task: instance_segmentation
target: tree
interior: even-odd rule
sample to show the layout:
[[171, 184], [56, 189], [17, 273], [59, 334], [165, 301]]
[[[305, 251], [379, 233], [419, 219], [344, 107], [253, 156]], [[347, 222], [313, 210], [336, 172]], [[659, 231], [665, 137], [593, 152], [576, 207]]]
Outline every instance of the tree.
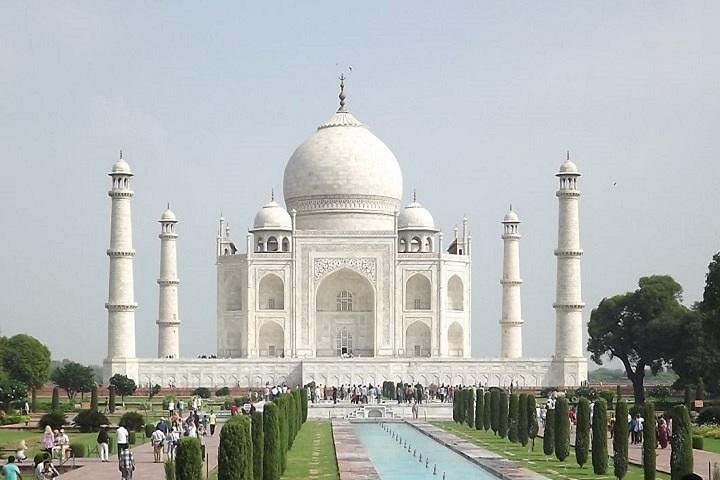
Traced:
[[509, 415], [508, 400], [508, 396], [506, 392], [502, 391], [499, 396], [499, 413], [498, 430], [498, 434], [501, 438], [505, 438], [507, 436], [508, 428]]
[[467, 424], [470, 428], [474, 428], [475, 424], [475, 392], [473, 388], [468, 388], [467, 390], [465, 402], [466, 404], [466, 409], [465, 420]]
[[253, 479], [263, 479], [263, 463], [264, 441], [263, 418], [263, 413], [256, 411], [251, 414], [252, 425], [251, 426], [253, 461]]
[[55, 411], [59, 409], [60, 404], [59, 399], [59, 392], [58, 387], [53, 387], [52, 391], [51, 402], [51, 411]]
[[475, 409], [475, 429], [479, 430], [483, 429], [483, 422], [484, 400], [484, 395], [481, 389], [476, 392]]
[[518, 400], [518, 394], [512, 393], [509, 398], [509, 415], [508, 434], [508, 438], [511, 442], [516, 443], [518, 442], [519, 398]]
[[546, 413], [545, 426], [543, 440], [543, 451], [546, 456], [550, 456], [554, 453], [555, 443], [555, 417], [556, 411], [553, 409], [548, 409]]
[[284, 473], [287, 465], [288, 435], [288, 423], [286, 403], [284, 395], [281, 395], [273, 401], [278, 405], [279, 431], [279, 441], [280, 474]]
[[629, 428], [627, 420], [628, 412], [628, 407], [625, 400], [618, 400], [616, 407], [616, 420], [614, 425], [613, 444], [614, 456], [613, 454], [614, 473], [615, 477], [621, 480], [627, 475], [628, 464], [628, 444]]
[[29, 335], [19, 334], [5, 340], [0, 351], [2, 359], [2, 367], [7, 373], [10, 378], [26, 385], [31, 391], [32, 398], [34, 404], [36, 389], [41, 388], [49, 378], [50, 368], [50, 353], [47, 347], [35, 338]]
[[575, 445], [575, 450], [576, 460], [579, 466], [582, 467], [587, 463], [590, 446], [590, 432], [591, 412], [590, 401], [586, 398], [583, 397], [579, 399], [577, 410], [577, 421]]
[[28, 389], [27, 385], [22, 382], [9, 378], [0, 379], [0, 407], [3, 411], [7, 412], [13, 403], [14, 404], [26, 399]]
[[162, 388], [159, 384], [154, 384], [151, 388], [148, 393], [149, 397], [148, 395], [149, 400], [156, 396], [160, 393]]
[[[655, 425], [650, 424], [645, 426], [643, 429], [643, 452], [642, 459], [644, 474], [644, 480], [655, 480], [656, 476], [656, 432]], [[654, 422], [656, 418], [654, 404], [651, 402], [645, 402], [643, 415], [647, 422]]]
[[218, 449], [218, 480], [253, 480], [253, 448], [251, 434], [251, 420], [248, 416], [242, 415], [232, 417], [225, 424], [220, 432], [220, 443]]
[[94, 379], [94, 375], [92, 369], [75, 362], [69, 362], [60, 367], [56, 368], [51, 375], [51, 380], [60, 388], [66, 391], [68, 399], [73, 400], [78, 392], [89, 392], [95, 384]]
[[686, 474], [693, 473], [694, 463], [692, 445], [692, 426], [688, 411], [684, 405], [673, 407], [671, 411], [672, 425], [671, 450], [670, 460], [671, 472], [671, 480], [679, 480]]
[[645, 368], [649, 367], [654, 375], [672, 361], [675, 348], [666, 338], [674, 338], [679, 330], [681, 321], [688, 311], [681, 303], [682, 287], [669, 276], [650, 276], [639, 279], [639, 288], [635, 291], [603, 299], [597, 308], [592, 311], [588, 327], [589, 336], [588, 347], [594, 362], [602, 366], [602, 357], [607, 354], [611, 359], [616, 358], [622, 362], [628, 377], [633, 384], [635, 403], [640, 404], [644, 403], [644, 386]]
[[604, 475], [607, 473], [608, 465], [607, 433], [607, 402], [603, 399], [598, 399], [594, 405], [592, 419], [592, 456], [593, 472], [597, 475]]
[[528, 394], [523, 393], [519, 395], [518, 404], [518, 421], [517, 425], [518, 433], [518, 442], [524, 447], [529, 443], [528, 413], [527, 403], [528, 401]]
[[108, 388], [109, 392], [108, 399], [108, 410], [111, 414], [115, 412], [116, 402], [116, 390], [114, 386], [110, 385]]
[[118, 374], [114, 374], [109, 380], [109, 384], [113, 386], [115, 390], [116, 394], [120, 395], [123, 402], [125, 401], [125, 396], [129, 396], [133, 395], [137, 388], [135, 381], [124, 375]]
[[91, 396], [90, 409], [94, 411], [98, 411], [98, 385], [94, 384], [91, 389]]
[[185, 437], [181, 437], [176, 448], [175, 460], [176, 466], [176, 480], [203, 480], [203, 475], [202, 468], [203, 462], [200, 442], [197, 438]]
[[527, 411], [528, 433], [529, 438], [532, 440], [532, 449], [534, 452], [535, 439], [539, 431], [539, 426], [537, 416], [536, 400], [534, 394], [529, 394], [527, 401]]
[[556, 400], [555, 411], [555, 454], [557, 459], [562, 462], [570, 455], [570, 429], [568, 411], [569, 407], [568, 402], [566, 397], [561, 397]]
[[483, 411], [483, 430], [488, 431], [491, 427], [491, 391], [486, 391], [483, 396], [484, 397], [483, 402], [484, 402]]
[[269, 402], [264, 405], [263, 420], [264, 446], [263, 469], [263, 478], [254, 480], [279, 480], [281, 473], [279, 421], [279, 411], [277, 405]]
[[[307, 421], [308, 411], [308, 398], [307, 393], [309, 392], [304, 388], [300, 390], [301, 392], [301, 403], [302, 423], [305, 423]], [[394, 389], [394, 385], [391, 381], [389, 385], [391, 385]]]

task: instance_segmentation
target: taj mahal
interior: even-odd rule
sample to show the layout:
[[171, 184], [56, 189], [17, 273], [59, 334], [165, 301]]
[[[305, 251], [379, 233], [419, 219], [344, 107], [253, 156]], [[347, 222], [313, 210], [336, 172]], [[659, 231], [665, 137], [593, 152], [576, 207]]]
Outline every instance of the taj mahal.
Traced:
[[520, 217], [511, 209], [503, 216], [497, 233], [505, 248], [501, 273], [502, 311], [497, 313], [501, 335], [500, 358], [472, 358], [470, 346], [472, 324], [471, 281], [473, 246], [467, 218], [447, 237], [437, 228], [430, 211], [413, 198], [404, 205], [401, 164], [388, 147], [350, 112], [341, 80], [339, 109], [290, 155], [283, 174], [283, 205], [273, 198], [259, 209], [247, 234], [233, 237], [225, 219], [220, 217], [216, 243], [217, 291], [217, 358], [183, 358], [180, 351], [181, 318], [178, 305], [180, 283], [177, 273], [180, 225], [169, 205], [159, 218], [160, 259], [157, 357], [145, 358], [136, 356], [131, 202], [133, 173], [122, 154], [111, 170], [111, 229], [109, 250], [108, 346], [103, 375], [125, 374], [142, 384], [183, 387], [259, 387], [268, 384], [377, 384], [386, 380], [430, 384], [481, 384], [491, 386], [577, 386], [588, 378], [582, 338], [581, 257], [579, 234], [579, 171], [568, 155], [556, 174], [558, 181], [558, 245], [556, 250], [555, 351], [543, 358], [523, 357], [520, 261]]

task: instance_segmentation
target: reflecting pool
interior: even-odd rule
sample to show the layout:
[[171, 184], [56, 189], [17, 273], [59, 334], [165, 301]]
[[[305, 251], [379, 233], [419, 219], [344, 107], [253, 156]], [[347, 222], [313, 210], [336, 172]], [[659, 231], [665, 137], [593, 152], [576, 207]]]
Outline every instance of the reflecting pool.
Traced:
[[356, 423], [352, 426], [365, 449], [368, 457], [383, 480], [460, 480], [498, 480], [492, 474], [407, 424], [401, 423]]

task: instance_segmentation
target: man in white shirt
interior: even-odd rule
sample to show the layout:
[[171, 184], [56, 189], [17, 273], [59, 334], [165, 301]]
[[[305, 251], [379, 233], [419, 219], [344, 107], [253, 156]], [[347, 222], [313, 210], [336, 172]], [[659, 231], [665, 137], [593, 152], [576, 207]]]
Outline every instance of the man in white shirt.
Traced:
[[154, 456], [154, 462], [158, 463], [162, 462], [162, 457], [163, 447], [166, 437], [166, 436], [160, 428], [159, 425], [151, 436], [151, 441], [153, 446]]
[[129, 446], [129, 432], [124, 426], [120, 425], [116, 430], [117, 442], [118, 457], [119, 459], [120, 453], [123, 449], [127, 449]]

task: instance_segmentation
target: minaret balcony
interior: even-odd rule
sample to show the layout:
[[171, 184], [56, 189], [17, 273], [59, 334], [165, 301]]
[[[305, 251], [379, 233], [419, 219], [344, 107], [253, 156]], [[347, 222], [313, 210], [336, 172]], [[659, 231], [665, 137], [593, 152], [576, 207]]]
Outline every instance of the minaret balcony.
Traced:
[[585, 303], [580, 302], [582, 303], [568, 304], [553, 303], [553, 307], [555, 310], [566, 311], [575, 311], [584, 309], [585, 305]]
[[108, 249], [106, 252], [109, 257], [134, 257], [135, 255], [135, 251], [134, 249], [130, 250], [118, 250]]
[[161, 286], [168, 286], [179, 285], [180, 281], [177, 279], [157, 279], [157, 284]]
[[108, 195], [112, 198], [129, 198], [133, 197], [134, 193], [134, 191], [125, 189], [121, 190], [112, 190], [108, 191]]
[[558, 257], [580, 257], [582, 256], [584, 252], [582, 249], [572, 250], [565, 250], [557, 249], [554, 251], [554, 255]]
[[581, 192], [579, 190], [561, 189], [556, 192], [556, 196], [559, 198], [576, 198], [581, 196]]
[[114, 304], [106, 303], [105, 306], [106, 309], [111, 312], [123, 312], [132, 311], [136, 310], [137, 306], [135, 303], [131, 304]]
[[504, 286], [518, 286], [522, 285], [523, 281], [520, 279], [512, 279], [514, 280], [507, 279], [503, 279], [499, 282]]

